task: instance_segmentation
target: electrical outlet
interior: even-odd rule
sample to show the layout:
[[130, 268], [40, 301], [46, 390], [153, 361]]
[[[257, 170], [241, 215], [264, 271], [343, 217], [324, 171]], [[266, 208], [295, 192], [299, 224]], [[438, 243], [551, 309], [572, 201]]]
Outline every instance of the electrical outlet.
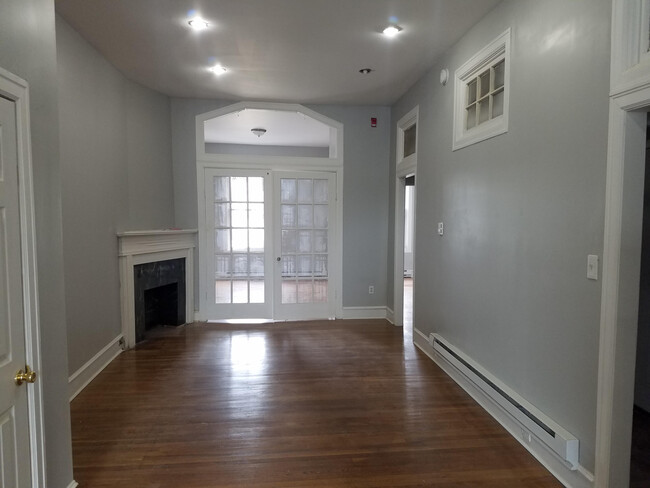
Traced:
[[371, 294], [371, 295], [375, 293], [375, 289], [374, 285], [370, 285], [368, 288], [368, 293]]
[[442, 236], [444, 233], [444, 226], [443, 222], [439, 222], [438, 225], [437, 230], [438, 234]]

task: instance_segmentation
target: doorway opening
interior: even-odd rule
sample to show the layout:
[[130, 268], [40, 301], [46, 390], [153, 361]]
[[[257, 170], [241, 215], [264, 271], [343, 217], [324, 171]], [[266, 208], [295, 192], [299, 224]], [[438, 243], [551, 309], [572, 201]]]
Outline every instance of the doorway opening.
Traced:
[[403, 286], [404, 290], [403, 297], [403, 323], [405, 330], [412, 331], [413, 323], [414, 260], [415, 219], [415, 174], [405, 178], [404, 213], [404, 257]]
[[394, 286], [393, 307], [393, 321], [396, 326], [404, 326], [405, 337], [411, 337], [414, 324], [413, 319], [413, 295], [415, 276], [415, 235], [416, 211], [415, 184], [416, 178], [418, 135], [417, 136], [419, 107], [417, 105], [397, 122], [396, 133], [396, 161], [394, 265], [393, 272]]
[[323, 172], [220, 170], [206, 170], [205, 190], [206, 200], [206, 233], [208, 237], [205, 262], [210, 280], [206, 297], [204, 310], [213, 319], [246, 319], [251, 318], [285, 320], [298, 320], [334, 317], [334, 286], [330, 264], [333, 260], [334, 240], [336, 226], [335, 201], [335, 174]]
[[341, 281], [341, 246], [342, 199], [343, 157], [342, 151], [343, 125], [299, 105], [244, 102], [197, 116], [197, 174], [199, 191], [199, 258], [200, 320], [242, 319], [299, 320], [334, 318], [342, 314]]
[[639, 307], [638, 316], [634, 397], [630, 470], [630, 488], [641, 488], [646, 486], [650, 477], [650, 112], [646, 117], [645, 173], [644, 180], [643, 213], [641, 256], [641, 267], [639, 287]]

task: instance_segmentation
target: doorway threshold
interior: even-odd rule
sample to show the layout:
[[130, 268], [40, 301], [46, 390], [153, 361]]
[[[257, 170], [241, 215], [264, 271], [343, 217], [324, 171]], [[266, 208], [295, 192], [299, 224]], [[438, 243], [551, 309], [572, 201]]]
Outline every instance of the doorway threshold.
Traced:
[[236, 324], [257, 324], [274, 323], [275, 321], [271, 319], [255, 318], [250, 318], [248, 319], [225, 319], [207, 320], [208, 323], [215, 323]]

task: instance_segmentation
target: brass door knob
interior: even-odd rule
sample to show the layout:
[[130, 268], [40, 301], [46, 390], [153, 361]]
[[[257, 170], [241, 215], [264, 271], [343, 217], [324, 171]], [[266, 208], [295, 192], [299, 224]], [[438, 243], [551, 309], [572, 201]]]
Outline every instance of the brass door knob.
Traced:
[[37, 376], [36, 372], [31, 370], [28, 365], [27, 367], [26, 365], [24, 373], [22, 369], [17, 372], [14, 380], [16, 385], [20, 386], [23, 382], [30, 383], [35, 383]]

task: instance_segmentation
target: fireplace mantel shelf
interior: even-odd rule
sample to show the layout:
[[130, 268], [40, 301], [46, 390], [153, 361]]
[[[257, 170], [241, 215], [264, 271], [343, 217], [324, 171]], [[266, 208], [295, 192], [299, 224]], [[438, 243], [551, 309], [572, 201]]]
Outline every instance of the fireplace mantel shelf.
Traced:
[[195, 248], [197, 229], [183, 229], [179, 230], [151, 230], [131, 231], [121, 232], [117, 234], [118, 238], [118, 252], [119, 256], [124, 256], [153, 253], [158, 252], [182, 249]]
[[182, 234], [194, 234], [198, 232], [198, 229], [163, 229], [159, 230], [146, 230], [128, 231], [118, 232], [116, 236], [120, 237], [140, 236], [157, 235]]

